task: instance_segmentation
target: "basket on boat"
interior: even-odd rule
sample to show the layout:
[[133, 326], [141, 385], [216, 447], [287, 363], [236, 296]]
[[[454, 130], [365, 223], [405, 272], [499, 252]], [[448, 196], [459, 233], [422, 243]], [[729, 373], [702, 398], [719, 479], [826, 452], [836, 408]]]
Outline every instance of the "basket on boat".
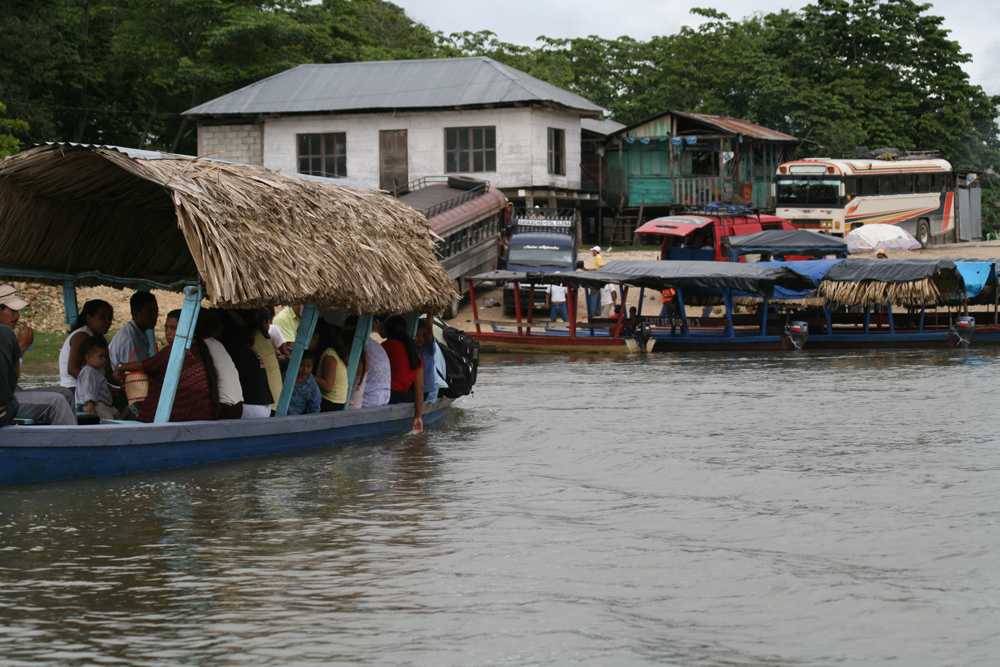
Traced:
[[123, 386], [129, 405], [138, 402], [144, 401], [147, 396], [149, 387], [149, 376], [144, 372], [130, 372], [125, 374], [125, 378]]

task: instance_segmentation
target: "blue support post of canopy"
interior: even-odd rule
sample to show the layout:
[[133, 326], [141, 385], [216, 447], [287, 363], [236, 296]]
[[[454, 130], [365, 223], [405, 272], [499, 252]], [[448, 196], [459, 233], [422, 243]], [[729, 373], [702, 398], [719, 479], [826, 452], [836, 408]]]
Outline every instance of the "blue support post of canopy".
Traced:
[[407, 332], [411, 339], [416, 338], [420, 315], [419, 311], [409, 311], [404, 316], [407, 326]]
[[895, 334], [894, 319], [892, 311], [891, 302], [887, 301], [886, 304], [888, 320], [889, 320], [890, 332], [891, 334]]
[[74, 328], [78, 315], [78, 305], [75, 281], [66, 279], [63, 283], [63, 294], [66, 324], [70, 326], [71, 329]]
[[683, 292], [679, 285], [675, 289], [678, 302], [678, 307], [681, 320], [681, 332], [683, 336], [689, 336], [690, 334], [688, 325], [688, 321], [686, 313], [686, 309], [683, 298]]
[[190, 347], [192, 342], [201, 302], [201, 286], [189, 286], [184, 289], [184, 301], [169, 359], [159, 400], [154, 418], [154, 423], [164, 423], [169, 421], [173, 406], [186, 352]]
[[725, 309], [725, 314], [727, 322], [726, 327], [726, 335], [731, 338], [735, 337], [735, 331], [733, 321], [733, 315], [732, 290], [724, 290], [723, 294]]
[[349, 409], [350, 398], [353, 391], [356, 374], [362, 351], [370, 337], [374, 318], [370, 315], [364, 315], [359, 318], [348, 360], [347, 368], [348, 380], [348, 400], [344, 408], [345, 410]]
[[765, 336], [767, 331], [767, 322], [769, 305], [769, 301], [766, 295], [763, 299], [761, 315], [760, 334], [761, 336]]
[[[281, 392], [276, 409], [276, 416], [286, 416], [304, 351], [309, 347], [308, 342], [293, 345], [291, 356], [285, 374]], [[313, 303], [304, 305], [301, 312], [299, 325], [296, 334], [296, 342], [311, 341], [313, 333], [319, 317], [319, 309], [317, 304]]]

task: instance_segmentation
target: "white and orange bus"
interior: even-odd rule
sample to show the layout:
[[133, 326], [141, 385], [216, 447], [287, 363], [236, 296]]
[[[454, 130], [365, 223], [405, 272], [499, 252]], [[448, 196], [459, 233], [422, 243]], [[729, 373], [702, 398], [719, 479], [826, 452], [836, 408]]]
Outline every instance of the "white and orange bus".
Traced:
[[808, 158], [781, 164], [778, 168], [774, 186], [776, 215], [787, 220], [797, 227], [842, 236], [856, 226], [873, 223], [896, 224], [912, 234], [925, 247], [933, 241], [955, 240], [956, 177], [950, 163], [941, 159], [904, 159], [892, 160]]

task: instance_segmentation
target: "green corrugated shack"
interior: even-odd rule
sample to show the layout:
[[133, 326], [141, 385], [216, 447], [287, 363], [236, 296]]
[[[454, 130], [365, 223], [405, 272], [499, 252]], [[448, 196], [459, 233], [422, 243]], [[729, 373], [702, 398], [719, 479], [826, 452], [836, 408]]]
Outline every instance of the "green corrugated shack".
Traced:
[[711, 202], [744, 203], [752, 201], [755, 207], [765, 210], [773, 209], [771, 186], [778, 164], [794, 159], [799, 139], [743, 120], [726, 117], [671, 111], [666, 111], [608, 135], [605, 145], [607, 172], [607, 203], [627, 218], [630, 209], [644, 208], [642, 217], [647, 220], [668, 212], [672, 206], [702, 206]]

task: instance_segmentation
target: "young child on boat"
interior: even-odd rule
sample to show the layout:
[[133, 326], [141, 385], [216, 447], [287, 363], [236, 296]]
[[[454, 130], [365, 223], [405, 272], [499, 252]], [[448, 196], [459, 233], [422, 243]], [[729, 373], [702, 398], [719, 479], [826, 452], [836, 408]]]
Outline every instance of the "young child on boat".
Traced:
[[120, 419], [120, 413], [112, 407], [113, 401], [111, 391], [105, 375], [105, 369], [108, 359], [108, 344], [102, 336], [96, 335], [84, 340], [79, 349], [80, 356], [84, 359], [84, 364], [77, 378], [76, 399], [77, 409], [100, 417], [104, 419]]
[[311, 414], [320, 412], [322, 396], [318, 385], [312, 374], [316, 356], [310, 351], [305, 349], [299, 368], [288, 409], [288, 415]]

